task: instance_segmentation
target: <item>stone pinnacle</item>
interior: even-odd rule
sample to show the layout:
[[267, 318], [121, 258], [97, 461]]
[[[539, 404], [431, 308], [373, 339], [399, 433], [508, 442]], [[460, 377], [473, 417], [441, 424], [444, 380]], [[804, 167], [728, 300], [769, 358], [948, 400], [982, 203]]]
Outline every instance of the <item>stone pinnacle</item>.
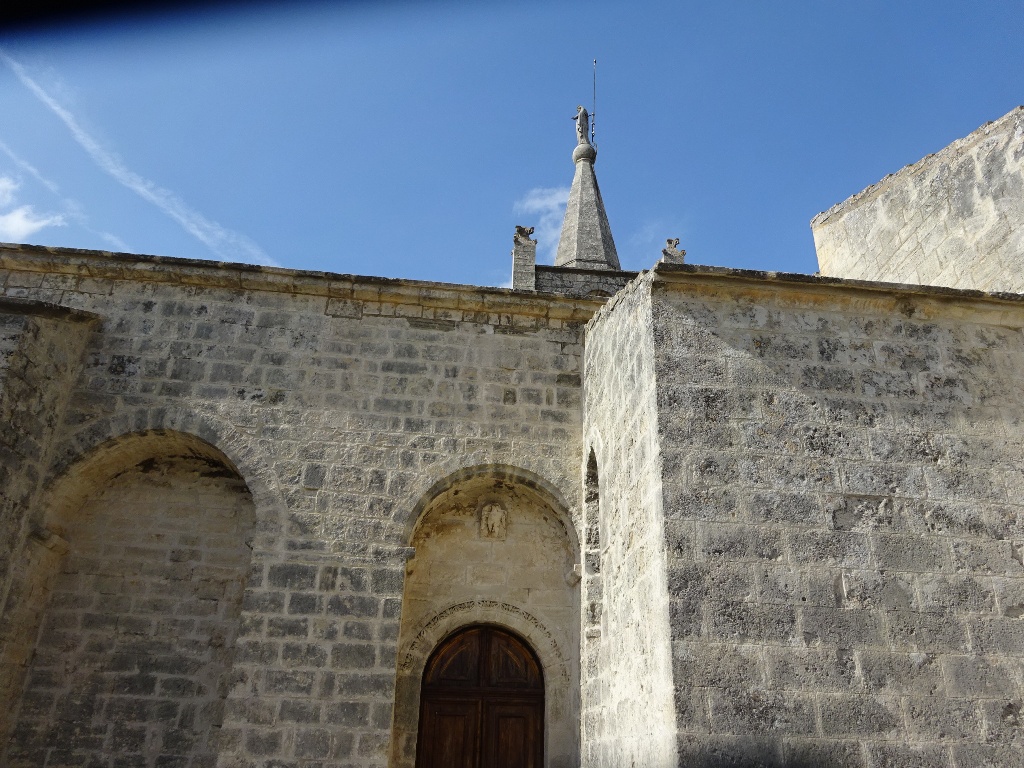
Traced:
[[597, 152], [587, 136], [588, 114], [584, 107], [577, 107], [577, 145], [572, 154], [575, 170], [555, 260], [555, 266], [576, 268], [621, 270], [618, 257], [594, 170]]

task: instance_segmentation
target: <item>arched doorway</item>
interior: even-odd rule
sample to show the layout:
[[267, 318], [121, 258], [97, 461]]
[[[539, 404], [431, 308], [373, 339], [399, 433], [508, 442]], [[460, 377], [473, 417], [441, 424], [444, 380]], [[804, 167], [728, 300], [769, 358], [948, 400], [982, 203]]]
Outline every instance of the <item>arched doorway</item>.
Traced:
[[[502, 627], [528, 646], [543, 674], [542, 766], [565, 768], [579, 764], [579, 640], [580, 622], [577, 532], [563, 502], [552, 494], [543, 481], [515, 468], [496, 466], [464, 470], [437, 484], [419, 503], [409, 541], [415, 555], [407, 562], [397, 653], [398, 659], [390, 768], [414, 768], [417, 760], [424, 677], [429, 659], [445, 641], [467, 627]], [[450, 765], [491, 765], [487, 761], [466, 764], [460, 761]]]
[[423, 675], [416, 768], [540, 768], [543, 762], [544, 683], [541, 668], [533, 652], [524, 641], [504, 629], [491, 625], [477, 625], [459, 631], [443, 642], [429, 658]]

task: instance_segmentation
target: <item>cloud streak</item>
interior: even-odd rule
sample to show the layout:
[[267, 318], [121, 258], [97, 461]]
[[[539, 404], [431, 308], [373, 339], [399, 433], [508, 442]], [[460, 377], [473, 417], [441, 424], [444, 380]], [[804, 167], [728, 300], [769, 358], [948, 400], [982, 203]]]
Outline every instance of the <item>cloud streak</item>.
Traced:
[[[23, 242], [34, 233], [49, 226], [64, 226], [66, 222], [61, 214], [37, 214], [31, 205], [21, 205], [9, 211], [0, 214], [0, 241], [17, 243]], [[20, 184], [13, 178], [6, 176], [0, 176], [0, 208], [6, 208], [16, 203], [17, 194]]]
[[570, 191], [569, 187], [557, 187], [553, 188], [532, 188], [521, 198], [514, 203], [513, 210], [515, 214], [532, 214], [538, 217], [535, 222], [529, 222], [535, 229], [535, 234], [538, 244], [538, 251], [542, 259], [549, 263], [553, 263], [565, 213], [565, 208]]
[[57, 184], [44, 176], [31, 164], [15, 153], [4, 141], [0, 140], [0, 151], [7, 155], [12, 162], [23, 170], [28, 173], [51, 192], [55, 194], [59, 194], [59, 188]]
[[[77, 201], [70, 198], [64, 198], [63, 202], [66, 216], [89, 232], [96, 235], [117, 251], [126, 252], [132, 250], [122, 239], [111, 233], [97, 230], [91, 227], [81, 205]], [[33, 165], [13, 151], [4, 141], [0, 139], [0, 151], [7, 155], [13, 163], [31, 176], [54, 195], [60, 196], [60, 188], [55, 182], [45, 176]], [[0, 207], [6, 204], [2, 202], [2, 195], [0, 195]], [[10, 178], [4, 177], [9, 181], [14, 182]]]
[[11, 69], [22, 84], [57, 117], [62, 121], [74, 139], [86, 152], [98, 167], [118, 182], [160, 210], [222, 259], [272, 265], [276, 264], [257, 244], [243, 235], [225, 228], [192, 209], [173, 193], [129, 169], [117, 155], [104, 147], [84, 129], [74, 115], [62, 106], [27, 73], [23, 66], [0, 50], [0, 59]]

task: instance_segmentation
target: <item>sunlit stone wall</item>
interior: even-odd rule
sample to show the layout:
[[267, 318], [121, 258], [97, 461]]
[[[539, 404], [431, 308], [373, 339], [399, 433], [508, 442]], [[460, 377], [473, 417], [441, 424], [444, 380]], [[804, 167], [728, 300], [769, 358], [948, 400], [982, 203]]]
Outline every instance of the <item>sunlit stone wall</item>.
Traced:
[[952, 306], [939, 292], [848, 290], [806, 280], [781, 281], [764, 275], [696, 274], [660, 267], [651, 299], [664, 497], [664, 529], [680, 765], [899, 766], [1005, 766], [1019, 764], [1024, 660], [1024, 443], [1019, 428], [1024, 397], [1024, 304], [964, 299]]
[[821, 274], [836, 277], [995, 291], [1024, 292], [1024, 107], [1018, 107], [1008, 114], [914, 164], [910, 165], [817, 217], [811, 222]]

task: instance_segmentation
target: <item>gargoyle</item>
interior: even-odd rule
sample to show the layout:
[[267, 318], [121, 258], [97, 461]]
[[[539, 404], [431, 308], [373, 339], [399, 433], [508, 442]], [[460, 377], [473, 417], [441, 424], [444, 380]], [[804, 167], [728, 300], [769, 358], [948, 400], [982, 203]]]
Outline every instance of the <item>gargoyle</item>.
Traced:
[[534, 232], [534, 227], [524, 227], [519, 225], [515, 225], [514, 244], [526, 244], [534, 242], [530, 237]]
[[666, 247], [662, 252], [664, 261], [671, 263], [682, 264], [687, 251], [678, 249], [679, 242], [679, 238], [669, 238], [666, 242]]

